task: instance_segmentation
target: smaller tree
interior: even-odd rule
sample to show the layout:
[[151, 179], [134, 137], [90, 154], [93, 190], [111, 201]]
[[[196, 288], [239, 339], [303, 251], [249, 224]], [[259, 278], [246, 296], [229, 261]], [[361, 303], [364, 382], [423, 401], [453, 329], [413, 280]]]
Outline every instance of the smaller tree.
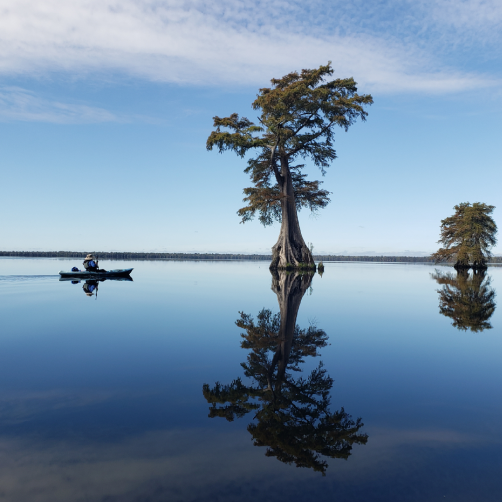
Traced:
[[495, 207], [477, 202], [471, 205], [467, 202], [455, 206], [455, 215], [441, 220], [441, 237], [438, 242], [444, 246], [431, 256], [436, 262], [448, 262], [455, 261], [456, 270], [473, 268], [475, 270], [486, 269], [486, 265], [491, 255], [491, 247], [497, 243], [496, 238], [497, 226], [490, 215]]

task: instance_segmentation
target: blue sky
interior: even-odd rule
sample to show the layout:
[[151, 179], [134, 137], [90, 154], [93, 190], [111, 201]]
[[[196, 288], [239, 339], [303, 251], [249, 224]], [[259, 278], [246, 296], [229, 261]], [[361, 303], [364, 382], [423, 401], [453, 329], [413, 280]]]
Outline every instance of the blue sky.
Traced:
[[[79, 0], [1, 0], [0, 5], [0, 156], [1, 189], [0, 250], [104, 250], [268, 253], [277, 239], [279, 225], [264, 228], [256, 221], [241, 226], [236, 212], [242, 205], [242, 188], [249, 186], [244, 160], [232, 155], [205, 151], [205, 141], [211, 130], [213, 116], [236, 112], [253, 120], [257, 116], [250, 106], [259, 88], [290, 71], [316, 67], [331, 60], [337, 77], [354, 76], [362, 93], [371, 93], [375, 99], [366, 123], [356, 125], [346, 133], [340, 130], [335, 143], [338, 157], [324, 178], [324, 187], [332, 193], [332, 203], [315, 218], [304, 212], [300, 218], [305, 241], [313, 242], [315, 252], [363, 254], [422, 254], [436, 250], [440, 220], [451, 214], [455, 203], [480, 201], [497, 206], [494, 219], [502, 226], [500, 154], [502, 5], [499, 0], [329, 1], [244, 1]], [[313, 178], [321, 175], [313, 168], [308, 168]]]

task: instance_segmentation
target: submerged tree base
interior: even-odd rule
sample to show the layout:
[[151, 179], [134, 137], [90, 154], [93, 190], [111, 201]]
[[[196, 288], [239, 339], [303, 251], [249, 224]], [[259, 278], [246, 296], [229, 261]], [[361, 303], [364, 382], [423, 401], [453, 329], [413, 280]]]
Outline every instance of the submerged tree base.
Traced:
[[466, 271], [470, 269], [477, 271], [487, 270], [487, 264], [485, 263], [474, 262], [473, 264], [458, 262], [454, 264], [454, 268], [458, 271]]
[[271, 271], [278, 270], [285, 270], [289, 271], [294, 270], [316, 270], [316, 266], [311, 252], [304, 242], [296, 221], [296, 231], [293, 238], [287, 236], [287, 232], [282, 227], [278, 242], [272, 247], [272, 261], [269, 268]]
[[297, 271], [314, 272], [316, 271], [316, 267], [315, 263], [305, 263], [301, 262], [294, 265], [290, 263], [286, 263], [285, 266], [280, 266], [272, 262], [269, 268], [272, 271]]

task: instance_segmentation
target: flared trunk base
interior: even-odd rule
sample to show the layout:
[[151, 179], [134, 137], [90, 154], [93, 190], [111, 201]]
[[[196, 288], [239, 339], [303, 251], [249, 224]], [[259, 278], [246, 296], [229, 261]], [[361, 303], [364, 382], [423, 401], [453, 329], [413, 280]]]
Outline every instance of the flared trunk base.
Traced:
[[279, 182], [282, 194], [281, 203], [282, 219], [279, 237], [272, 249], [272, 261], [269, 267], [271, 271], [278, 270], [304, 270], [315, 271], [316, 267], [312, 255], [311, 251], [307, 246], [302, 236], [297, 215], [297, 209], [295, 201], [295, 195], [287, 159], [281, 159], [281, 166], [283, 178]]
[[294, 243], [288, 240], [280, 238], [276, 244], [272, 249], [272, 261], [270, 265], [270, 270], [305, 270], [314, 271], [317, 269], [311, 253], [305, 243]]

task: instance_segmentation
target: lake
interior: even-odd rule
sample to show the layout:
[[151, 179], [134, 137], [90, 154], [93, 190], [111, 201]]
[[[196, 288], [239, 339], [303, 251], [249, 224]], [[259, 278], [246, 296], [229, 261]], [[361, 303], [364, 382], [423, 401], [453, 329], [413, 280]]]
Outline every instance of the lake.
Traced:
[[326, 262], [324, 275], [270, 274], [267, 262], [136, 261], [99, 263], [106, 268], [134, 267], [131, 281], [78, 282], [59, 281], [58, 271], [81, 265], [77, 260], [0, 258], [0, 500], [11, 501], [289, 501], [500, 501], [502, 490], [502, 376], [502, 309], [496, 309], [496, 292], [502, 285], [502, 268], [490, 267], [486, 275], [458, 276], [452, 268], [423, 265]]

